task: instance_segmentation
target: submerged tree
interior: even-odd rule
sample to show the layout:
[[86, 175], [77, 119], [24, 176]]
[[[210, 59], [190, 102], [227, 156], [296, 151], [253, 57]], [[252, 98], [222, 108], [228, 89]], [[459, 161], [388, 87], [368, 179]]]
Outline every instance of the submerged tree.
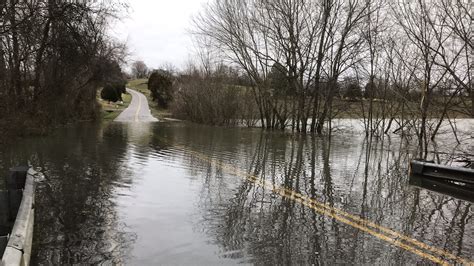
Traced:
[[[346, 91], [351, 101], [360, 101], [358, 106], [367, 136], [380, 136], [391, 132], [417, 136], [420, 157], [425, 157], [430, 143], [437, 135], [442, 124], [446, 122], [450, 123], [455, 115], [468, 116], [474, 114], [474, 106], [471, 57], [473, 52], [472, 17], [468, 0], [401, 1], [393, 2], [378, 0], [329, 0], [319, 1], [297, 0], [243, 0], [211, 1], [200, 14], [194, 18], [194, 35], [198, 41], [198, 45], [207, 51], [207, 68], [217, 58], [225, 60], [247, 75], [262, 127], [283, 129], [290, 125], [293, 131], [322, 133], [331, 128], [331, 120], [349, 108], [338, 96], [341, 89]], [[354, 86], [348, 91], [343, 79], [355, 76], [359, 84], [366, 84], [364, 91], [365, 99], [356, 100], [360, 90]], [[449, 80], [451, 85], [442, 95], [436, 94]], [[287, 88], [287, 93], [282, 93], [281, 87]]]
[[[332, 116], [332, 102], [338, 87], [337, 83], [342, 74], [357, 60], [353, 57], [360, 47], [360, 39], [356, 33], [357, 27], [367, 13], [365, 5], [360, 1], [329, 1], [316, 2], [300, 0], [258, 1], [250, 0], [246, 1], [227, 0], [210, 3], [204, 12], [195, 18], [195, 35], [210, 40], [207, 44], [213, 47], [245, 71], [251, 80], [255, 100], [259, 108], [261, 126], [267, 128], [284, 128], [288, 117], [291, 119], [292, 129], [303, 132], [308, 131], [308, 122], [311, 118], [310, 130], [322, 133], [325, 121]], [[280, 64], [287, 74], [287, 83], [292, 93], [286, 95], [283, 99], [274, 95], [269, 76], [275, 64]], [[320, 89], [323, 82], [325, 87], [330, 89]]]

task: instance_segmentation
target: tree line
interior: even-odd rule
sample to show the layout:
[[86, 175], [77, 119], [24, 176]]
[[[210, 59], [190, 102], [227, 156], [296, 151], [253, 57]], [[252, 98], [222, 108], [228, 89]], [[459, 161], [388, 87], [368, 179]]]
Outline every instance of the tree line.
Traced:
[[123, 11], [127, 8], [124, 3], [108, 1], [67, 1], [47, 0], [29, 1], [1, 0], [0, 5], [0, 109], [2, 128], [8, 128], [19, 133], [29, 127], [42, 131], [49, 125], [84, 119], [92, 119], [96, 116], [98, 108], [96, 98], [97, 88], [123, 79], [120, 64], [125, 54], [125, 46], [113, 40], [107, 32], [109, 24]]
[[358, 109], [367, 135], [378, 135], [390, 132], [409, 133], [417, 137], [421, 154], [426, 151], [430, 140], [434, 139], [442, 123], [451, 122], [455, 116], [474, 117], [473, 69], [472, 56], [474, 40], [471, 29], [473, 19], [468, 0], [404, 0], [396, 1], [370, 0], [326, 0], [320, 1], [298, 0], [224, 0], [210, 2], [194, 19], [193, 34], [198, 45], [202, 73], [209, 73], [214, 62], [221, 60], [235, 67], [248, 78], [250, 90], [257, 106], [259, 124], [265, 128], [290, 128], [294, 131], [321, 133], [331, 128], [331, 119], [348, 105], [338, 97], [344, 90], [348, 98], [361, 98], [358, 102]]

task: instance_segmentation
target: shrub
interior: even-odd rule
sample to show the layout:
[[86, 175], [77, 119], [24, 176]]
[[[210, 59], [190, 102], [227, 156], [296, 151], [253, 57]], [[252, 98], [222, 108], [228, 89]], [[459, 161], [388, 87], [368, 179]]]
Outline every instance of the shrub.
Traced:
[[350, 82], [346, 87], [345, 93], [344, 94], [344, 98], [348, 98], [351, 100], [355, 100], [362, 97], [362, 92], [361, 88], [358, 83]]
[[102, 89], [101, 94], [101, 98], [105, 100], [113, 102], [122, 101], [122, 99], [121, 94], [126, 92], [126, 87], [125, 82], [116, 82], [118, 83], [108, 84]]
[[193, 77], [181, 78], [179, 81], [179, 90], [176, 91], [173, 102], [170, 108], [175, 117], [199, 123], [223, 126], [236, 125], [240, 123], [249, 126], [253, 126], [257, 120], [258, 109], [255, 104], [255, 100], [249, 88], [227, 84], [221, 80], [217, 80], [209, 77], [205, 78], [203, 77], [195, 76]]
[[167, 108], [172, 99], [173, 91], [173, 82], [172, 75], [166, 71], [162, 70], [158, 70], [153, 72], [150, 77], [148, 83], [148, 87], [151, 92], [152, 100], [157, 102], [159, 106], [163, 108]]
[[112, 84], [112, 86], [115, 90], [117, 94], [120, 101], [122, 101], [122, 93], [126, 93], [126, 81], [122, 81], [120, 82], [119, 82]]
[[115, 88], [110, 85], [107, 85], [102, 89], [101, 94], [101, 98], [104, 100], [115, 102], [119, 100], [118, 97], [117, 90], [116, 92]]

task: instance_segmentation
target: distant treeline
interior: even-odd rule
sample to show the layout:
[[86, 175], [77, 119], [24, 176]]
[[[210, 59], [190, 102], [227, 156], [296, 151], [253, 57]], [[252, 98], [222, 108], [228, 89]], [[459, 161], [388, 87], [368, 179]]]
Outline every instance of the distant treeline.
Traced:
[[111, 82], [123, 79], [119, 64], [124, 54], [125, 46], [115, 43], [107, 34], [108, 23], [125, 7], [122, 3], [109, 1], [57, 1], [39, 0], [37, 1], [0, 1], [0, 127], [8, 129], [17, 134], [31, 130], [42, 132], [52, 125], [86, 119], [95, 119], [98, 107], [96, 100], [97, 88]]
[[[204, 74], [196, 65], [190, 66], [185, 71], [173, 74], [164, 70], [155, 71], [150, 75], [149, 87], [153, 94], [163, 93], [165, 87], [154, 82], [159, 73], [163, 73], [172, 89], [168, 89], [168, 95], [170, 90], [174, 91], [173, 96], [168, 96], [167, 106], [171, 106], [171, 110], [176, 117], [201, 123], [215, 125], [240, 125], [255, 126], [260, 123], [258, 106], [253, 95], [251, 80], [238, 72], [235, 68], [220, 64], [212, 73]], [[375, 84], [366, 83], [354, 77], [347, 77], [337, 83], [333, 89], [335, 94], [331, 118], [349, 118], [364, 119], [370, 104], [377, 116], [394, 119], [401, 119], [402, 113], [392, 113], [398, 96], [393, 90], [382, 89], [378, 80]], [[295, 107], [297, 96], [286, 83], [287, 76], [273, 67], [268, 79], [273, 96], [278, 95], [280, 102], [287, 106], [285, 113], [288, 114], [283, 118], [276, 116], [272, 119], [273, 123], [279, 123], [280, 127], [273, 126], [272, 128], [286, 129], [294, 124], [291, 120], [293, 111], [289, 107]], [[430, 118], [438, 118], [443, 115], [444, 109], [442, 103], [450, 94], [452, 89], [441, 87], [433, 92], [433, 101], [438, 102], [437, 108], [433, 108]], [[411, 90], [406, 93], [406, 97], [412, 100], [404, 104], [410, 108], [403, 113], [408, 117], [418, 117], [416, 102], [422, 98], [421, 91]], [[460, 105], [461, 99], [466, 99], [467, 95], [460, 94], [453, 100], [459, 104], [451, 106], [451, 113], [459, 117], [464, 117], [468, 116]], [[165, 106], [157, 101], [161, 107]], [[379, 114], [383, 111], [387, 114]], [[392, 126], [386, 123], [386, 127]], [[283, 119], [280, 124], [279, 119]], [[388, 117], [389, 112], [392, 116]]]

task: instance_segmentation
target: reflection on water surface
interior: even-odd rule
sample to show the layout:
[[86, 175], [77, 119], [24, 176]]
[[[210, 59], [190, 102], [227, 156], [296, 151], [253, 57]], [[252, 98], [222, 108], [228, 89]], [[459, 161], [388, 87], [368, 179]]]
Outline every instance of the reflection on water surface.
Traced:
[[[451, 262], [474, 259], [474, 212], [470, 202], [408, 185], [407, 166], [412, 153], [411, 146], [395, 137], [369, 141], [356, 134], [337, 134], [331, 137], [293, 136], [278, 132], [270, 133], [255, 129], [215, 128], [182, 123], [130, 124], [114, 123], [107, 126], [87, 125], [59, 130], [53, 136], [25, 140], [14, 147], [6, 147], [0, 153], [0, 164], [3, 169], [25, 161], [42, 168], [48, 180], [40, 185], [37, 202], [33, 261], [37, 264], [122, 263], [135, 265], [172, 264], [323, 264], [346, 263], [407, 264], [432, 262], [428, 257], [420, 256], [331, 216], [331, 212], [324, 214], [301, 202], [303, 198], [365, 221], [369, 221], [435, 248], [423, 252]], [[280, 187], [294, 194], [290, 197], [271, 188]]]

